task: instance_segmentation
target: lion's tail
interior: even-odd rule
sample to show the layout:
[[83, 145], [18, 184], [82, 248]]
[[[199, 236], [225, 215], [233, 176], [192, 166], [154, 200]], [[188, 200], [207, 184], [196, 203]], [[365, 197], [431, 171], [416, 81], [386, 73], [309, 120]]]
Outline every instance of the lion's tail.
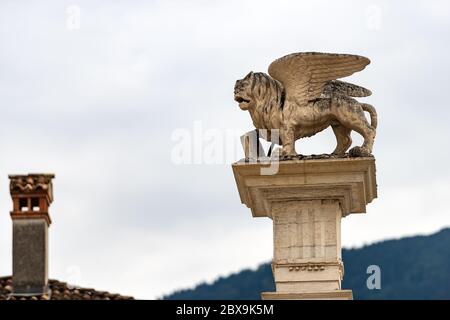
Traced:
[[371, 121], [371, 125], [375, 130], [377, 127], [377, 113], [375, 109], [372, 105], [365, 103], [361, 103], [361, 105], [362, 109], [370, 114]]

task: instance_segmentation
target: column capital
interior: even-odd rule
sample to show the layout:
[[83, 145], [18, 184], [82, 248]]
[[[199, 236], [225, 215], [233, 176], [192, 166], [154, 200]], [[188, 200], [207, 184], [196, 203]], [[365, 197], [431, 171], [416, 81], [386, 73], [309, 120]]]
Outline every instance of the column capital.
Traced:
[[377, 197], [377, 192], [375, 159], [371, 156], [363, 158], [339, 158], [304, 160], [292, 160], [280, 161], [277, 173], [270, 175], [261, 175], [261, 169], [268, 166], [266, 163], [247, 163], [241, 160], [232, 165], [235, 178], [242, 203], [250, 208], [254, 217], [273, 217], [274, 203], [281, 202], [311, 200], [339, 200], [343, 216], [353, 213], [365, 213], [367, 204]]

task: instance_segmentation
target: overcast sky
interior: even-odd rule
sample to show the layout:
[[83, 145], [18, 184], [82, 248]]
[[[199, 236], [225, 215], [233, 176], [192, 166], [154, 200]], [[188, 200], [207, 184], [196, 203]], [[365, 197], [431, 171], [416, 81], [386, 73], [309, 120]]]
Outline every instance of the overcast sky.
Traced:
[[[450, 70], [450, 4], [446, 1], [211, 1], [4, 1], [0, 6], [0, 275], [11, 274], [11, 237], [10, 202], [7, 173], [55, 172], [55, 200], [50, 210], [53, 221], [50, 230], [50, 277], [76, 284], [146, 298], [155, 298], [167, 293], [268, 261], [272, 258], [271, 219], [252, 219], [249, 209], [240, 203], [230, 164], [241, 157], [242, 153], [225, 152], [221, 163], [176, 164], [172, 155], [177, 132], [202, 133], [191, 153], [208, 148], [208, 133], [222, 134], [224, 144], [239, 145], [239, 135], [252, 129], [250, 117], [233, 102], [233, 83], [250, 71], [265, 71], [272, 60], [291, 52], [318, 51], [361, 54], [373, 61], [364, 71], [347, 79], [372, 90], [373, 95], [365, 100], [377, 107], [379, 123], [374, 152], [377, 162], [378, 195], [364, 215], [350, 215], [343, 220], [343, 246], [357, 246], [388, 238], [430, 233], [450, 225], [450, 216], [446, 200], [450, 196], [449, 111], [448, 101]], [[332, 131], [326, 130], [311, 139], [297, 141], [297, 151], [303, 154], [332, 152], [335, 142]], [[361, 140], [355, 133], [354, 141], [360, 144]]]

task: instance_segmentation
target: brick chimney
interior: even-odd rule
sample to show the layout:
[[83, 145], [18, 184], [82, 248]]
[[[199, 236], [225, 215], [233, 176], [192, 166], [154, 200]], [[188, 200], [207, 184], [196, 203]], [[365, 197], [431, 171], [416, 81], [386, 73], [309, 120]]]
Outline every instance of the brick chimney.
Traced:
[[22, 295], [36, 295], [48, 293], [48, 228], [51, 223], [48, 209], [53, 200], [52, 180], [55, 176], [52, 174], [30, 174], [26, 175], [9, 175], [10, 183], [10, 192], [13, 203], [13, 209], [10, 213], [12, 218], [13, 228], [13, 294]]

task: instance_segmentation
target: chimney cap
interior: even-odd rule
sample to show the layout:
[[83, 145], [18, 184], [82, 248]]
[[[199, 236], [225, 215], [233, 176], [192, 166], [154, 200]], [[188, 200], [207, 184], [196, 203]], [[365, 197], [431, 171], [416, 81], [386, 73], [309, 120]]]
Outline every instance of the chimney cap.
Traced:
[[45, 194], [48, 198], [50, 204], [53, 200], [53, 194], [52, 179], [56, 176], [51, 173], [30, 173], [28, 174], [16, 174], [8, 175], [10, 182], [10, 191], [11, 195], [36, 194]]

